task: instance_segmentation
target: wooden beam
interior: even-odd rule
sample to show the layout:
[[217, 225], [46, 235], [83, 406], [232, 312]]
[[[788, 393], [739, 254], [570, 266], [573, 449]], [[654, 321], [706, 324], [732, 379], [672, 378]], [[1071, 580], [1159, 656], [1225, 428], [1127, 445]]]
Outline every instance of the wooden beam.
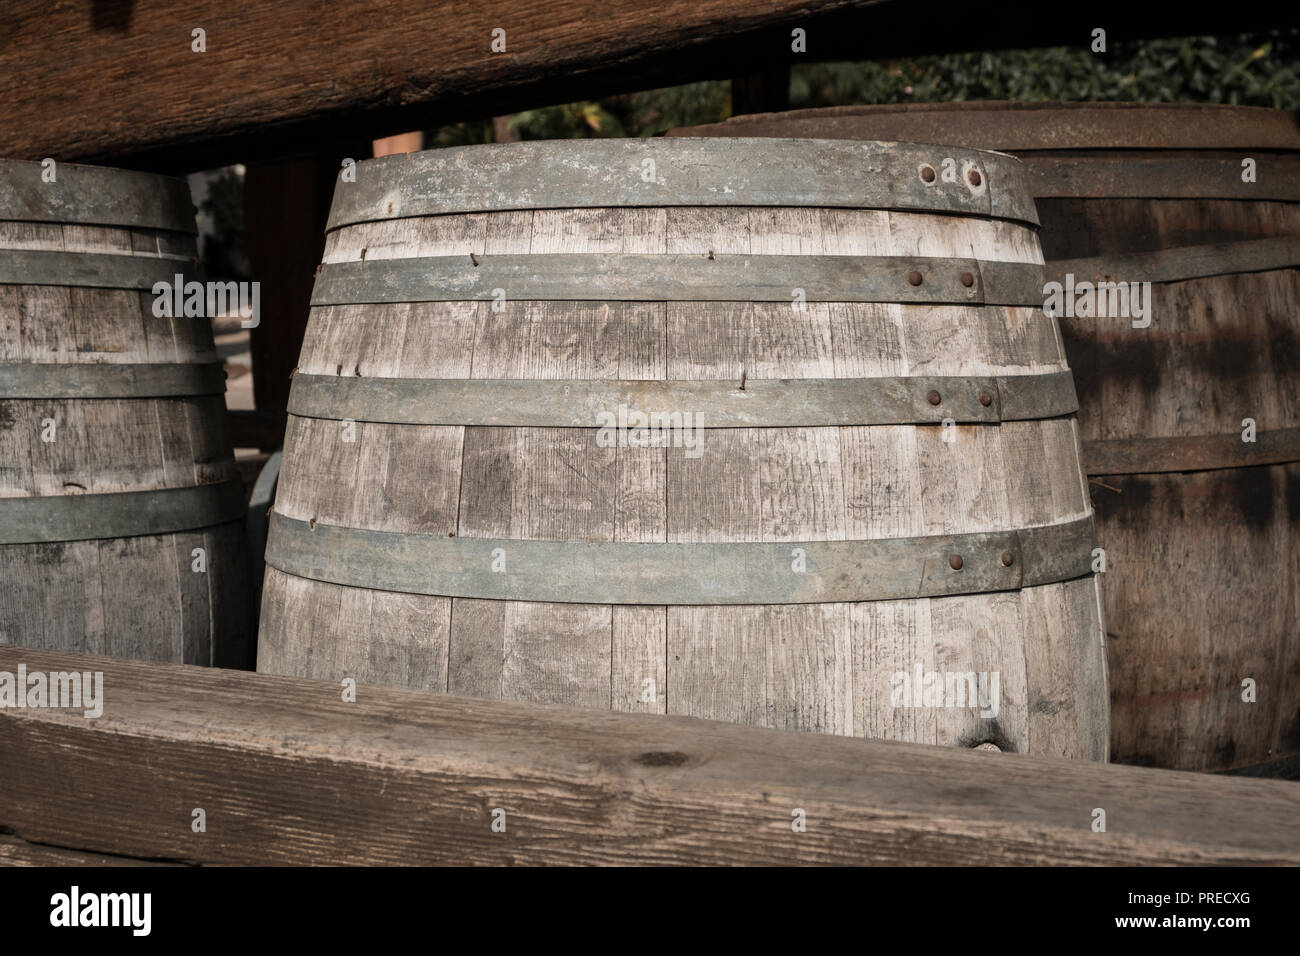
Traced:
[[[525, 704], [362, 686], [354, 703], [343, 702], [338, 684], [219, 670], [0, 648], [0, 672], [102, 671], [104, 714], [93, 721], [72, 710], [0, 708], [0, 830], [26, 842], [128, 857], [229, 864], [630, 864], [1008, 864], [1300, 864], [1300, 788], [1292, 784], [769, 730], [714, 722]], [[1092, 831], [1097, 808], [1106, 813], [1106, 832]], [[207, 832], [195, 833], [191, 822], [202, 809]], [[791, 828], [799, 810], [806, 816], [806, 832]]]
[[[922, 10], [903, 0], [538, 0], [480, 0], [471, 6], [444, 0], [358, 0], [348, 3], [289, 0], [260, 4], [207, 0], [126, 0], [96, 5], [96, 17], [83, 4], [9, 0], [0, 19], [0, 96], [7, 120], [0, 129], [0, 157], [103, 162], [182, 171], [283, 154], [342, 137], [371, 139], [415, 128], [705, 78], [724, 78], [809, 60], [866, 59], [949, 50], [1063, 43], [1087, 48], [1094, 26], [1107, 26], [1112, 45], [1139, 36], [1225, 33], [1295, 22], [1300, 15], [1281, 4], [1181, 5], [1174, 16], [1164, 4], [1138, 5], [1099, 0], [1084, 13], [1013, 1], [990, 9], [952, 0], [935, 0]], [[807, 52], [792, 52], [791, 30], [807, 30]], [[505, 52], [493, 52], [493, 30], [505, 30]], [[203, 30], [205, 52], [194, 52], [195, 30]]]
[[150, 865], [152, 861], [103, 855], [31, 843], [13, 836], [0, 833], [0, 867], [48, 867], [63, 866], [86, 867], [137, 867]]

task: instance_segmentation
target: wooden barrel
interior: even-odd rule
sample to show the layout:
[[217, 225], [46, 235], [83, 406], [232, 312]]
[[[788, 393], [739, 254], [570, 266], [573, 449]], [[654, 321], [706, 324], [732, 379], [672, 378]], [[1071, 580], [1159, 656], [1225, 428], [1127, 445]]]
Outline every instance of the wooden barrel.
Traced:
[[1184, 769], [1300, 775], [1300, 346], [1300, 128], [1291, 112], [1221, 106], [965, 103], [831, 109], [748, 116], [678, 134], [911, 140], [1005, 150], [1024, 161], [1037, 202], [1049, 280], [1151, 282], [1149, 327], [1142, 318], [1063, 315], [1060, 326], [1079, 387], [1084, 454], [1109, 573], [1102, 583], [1111, 650], [1112, 760]]
[[269, 536], [259, 649], [259, 671], [445, 690], [451, 693], [700, 717], [774, 727], [1104, 759], [1108, 740], [1104, 658], [1089, 506], [1078, 457], [1074, 392], [1055, 322], [1041, 311], [1042, 273], [1032, 205], [1014, 159], [959, 150], [957, 183], [934, 175], [947, 152], [905, 145], [658, 140], [531, 143], [438, 150], [365, 162], [337, 187], [309, 325], [293, 383], [283, 464]]
[[224, 379], [207, 318], [158, 316], [154, 285], [196, 280], [195, 219], [185, 183], [149, 174], [48, 163], [0, 162], [0, 643], [186, 663], [252, 666], [252, 649], [243, 500], [225, 422]]

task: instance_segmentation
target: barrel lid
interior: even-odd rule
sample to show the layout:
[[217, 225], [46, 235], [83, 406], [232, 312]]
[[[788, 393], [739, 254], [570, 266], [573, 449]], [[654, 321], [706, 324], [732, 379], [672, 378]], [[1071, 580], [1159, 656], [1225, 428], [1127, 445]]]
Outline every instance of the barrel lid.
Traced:
[[1072, 149], [1300, 149], [1300, 114], [1274, 109], [1213, 104], [1155, 104], [1131, 102], [1071, 103], [1047, 102], [976, 101], [951, 103], [919, 103], [836, 107], [741, 115], [716, 124], [674, 129], [667, 135], [675, 137], [738, 137], [801, 136], [832, 139], [901, 139], [918, 143], [950, 144], [1012, 152]]
[[826, 207], [890, 209], [1012, 219], [1038, 224], [1025, 170], [1014, 157], [982, 150], [926, 147], [908, 143], [810, 139], [633, 139], [544, 141], [449, 148], [388, 156], [358, 163], [350, 176], [341, 171], [327, 227], [331, 229], [362, 222], [456, 213], [562, 208], [699, 206]]
[[53, 181], [48, 182], [41, 176], [46, 167], [36, 161], [0, 160], [0, 221], [40, 222], [159, 229], [193, 234], [197, 232], [194, 210], [187, 184], [182, 180], [150, 173], [58, 162], [53, 167]]

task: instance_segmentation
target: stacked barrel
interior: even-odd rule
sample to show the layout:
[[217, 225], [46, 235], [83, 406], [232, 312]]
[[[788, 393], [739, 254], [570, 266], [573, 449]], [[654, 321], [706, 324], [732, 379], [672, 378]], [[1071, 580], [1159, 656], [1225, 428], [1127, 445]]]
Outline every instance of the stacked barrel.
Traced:
[[1026, 166], [1040, 217], [1048, 277], [1064, 288], [1151, 284], [1148, 298], [1123, 315], [1071, 308], [1059, 321], [1078, 384], [1084, 455], [1108, 567], [1103, 583], [1111, 653], [1113, 760], [1186, 769], [1300, 775], [1300, 373], [1300, 129], [1293, 113], [1222, 106], [965, 103], [828, 109], [739, 117], [720, 125], [675, 131], [678, 135], [871, 139], [896, 138], [1014, 152]]
[[772, 727], [1102, 759], [1107, 749], [1107, 691], [1090, 506], [1079, 461], [1074, 389], [1055, 320], [1041, 310], [1042, 263], [1029, 184], [1015, 159], [979, 151], [874, 143], [635, 140], [532, 143], [442, 150], [363, 162], [337, 188], [306, 338], [293, 382], [283, 466], [268, 545], [258, 669], [335, 680], [353, 679], [472, 695], [729, 720]]
[[178, 291], [197, 277], [193, 209], [185, 183], [153, 175], [64, 164], [0, 161], [0, 643], [186, 663], [248, 666], [252, 651], [242, 490], [236, 476], [225, 418], [224, 378], [205, 313], [187, 318], [172, 307]]

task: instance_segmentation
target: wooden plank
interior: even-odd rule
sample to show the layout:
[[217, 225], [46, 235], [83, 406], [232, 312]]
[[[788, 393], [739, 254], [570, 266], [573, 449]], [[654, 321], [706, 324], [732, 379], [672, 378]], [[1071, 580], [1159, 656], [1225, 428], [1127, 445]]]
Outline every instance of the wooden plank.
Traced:
[[[1300, 864], [1300, 788], [1287, 783], [779, 731], [678, 718], [493, 701], [366, 686], [347, 704], [334, 683], [0, 647], [0, 671], [103, 671], [105, 710], [91, 721], [76, 710], [0, 709], [0, 765], [23, 770], [0, 775], [0, 831], [33, 843], [148, 859], [229, 864], [598, 864], [627, 863], [730, 864]], [[194, 808], [206, 811], [206, 833], [190, 827]], [[806, 833], [790, 826], [796, 808], [806, 812]], [[1106, 832], [1092, 831], [1097, 808], [1106, 811]], [[505, 832], [491, 828], [497, 809], [505, 810]]]
[[[140, 522], [169, 510], [161, 504], [132, 520], [127, 502], [77, 496], [203, 492], [236, 475], [220, 394], [188, 394], [184, 387], [131, 395], [94, 389], [95, 380], [123, 369], [135, 381], [147, 381], [154, 372], [166, 383], [176, 368], [202, 369], [216, 357], [209, 323], [153, 315], [151, 293], [92, 287], [11, 285], [0, 299], [0, 355], [25, 369], [61, 369], [54, 379], [77, 380], [85, 368], [96, 372], [87, 388], [57, 399], [21, 398], [0, 403], [0, 498], [10, 506], [28, 504], [58, 511], [82, 501], [100, 516], [123, 514], [128, 519], [101, 539], [57, 542], [16, 533], [0, 551], [0, 640], [22, 645], [211, 664], [214, 653], [224, 661], [248, 663], [247, 562], [242, 514], [236, 523], [176, 533], [167, 529], [190, 524], [165, 524], [150, 535]], [[0, 222], [0, 247], [9, 252], [85, 254], [87, 260], [115, 256], [146, 263], [181, 263], [195, 256], [192, 236], [153, 229], [54, 222]], [[67, 173], [72, 191], [64, 202], [112, 222], [123, 206], [137, 211], [151, 204], [138, 198], [142, 191], [154, 194], [151, 220], [193, 221], [190, 203], [163, 183], [101, 170], [89, 182], [80, 170]], [[9, 215], [51, 214], [31, 198], [34, 182], [2, 184], [10, 194]], [[58, 425], [53, 442], [39, 441], [40, 423], [48, 418]], [[206, 548], [206, 571], [193, 571], [193, 549]]]
[[62, 866], [85, 867], [133, 867], [175, 864], [160, 864], [150, 861], [91, 853], [32, 843], [0, 832], [0, 867], [47, 867]]
[[[1139, 36], [1237, 32], [1297, 22], [1297, 12], [1272, 4], [1185, 8], [1174, 18], [1158, 5], [1145, 8], [1112, 0], [1091, 4], [1089, 24], [1064, 8], [1057, 17], [1037, 6], [1013, 4], [994, 18], [955, 0], [936, 0], [921, 13], [905, 0], [671, 0], [651, 5], [625, 0], [483, 0], [469, 9], [446, 0], [366, 0], [350, 4], [324, 4], [311, 0], [235, 6], [220, 0], [138, 0], [107, 30], [80, 5], [10, 0], [0, 21], [0, 94], [8, 120], [0, 134], [0, 155], [24, 158], [93, 159], [203, 168], [301, 149], [303, 144], [359, 135], [367, 139], [454, 121], [712, 77], [725, 78], [809, 60], [869, 59], [966, 49], [1063, 44], [1086, 49], [1092, 23], [1112, 25], [1108, 37], [1113, 45]], [[791, 49], [794, 28], [807, 31], [806, 53]], [[205, 29], [206, 51], [193, 52], [192, 30]], [[506, 51], [493, 52], [493, 29], [505, 30]]]

